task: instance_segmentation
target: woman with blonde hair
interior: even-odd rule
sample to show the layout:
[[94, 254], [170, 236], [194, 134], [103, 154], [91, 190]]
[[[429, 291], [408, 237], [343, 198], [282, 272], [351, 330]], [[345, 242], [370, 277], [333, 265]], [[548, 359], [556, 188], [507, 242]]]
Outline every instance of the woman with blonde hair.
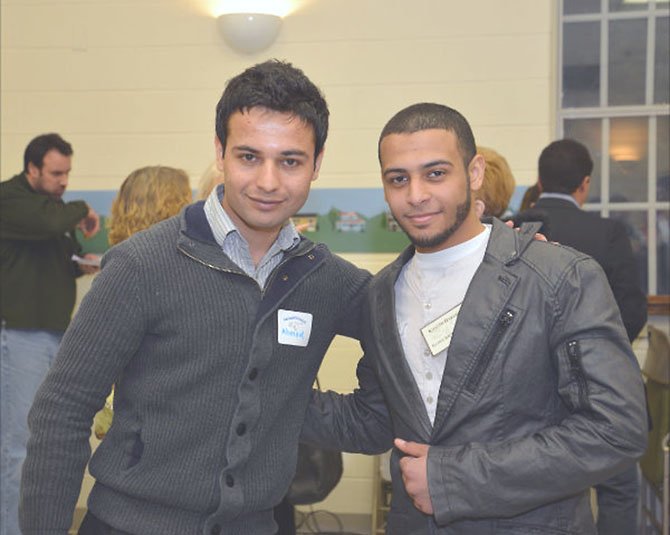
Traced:
[[487, 216], [502, 217], [506, 211], [515, 188], [515, 180], [507, 160], [495, 150], [487, 147], [478, 146], [476, 151], [484, 157], [486, 164], [484, 180], [480, 189], [474, 192], [475, 209], [479, 218]]
[[[110, 218], [108, 222], [108, 241], [110, 245], [116, 245], [130, 236], [178, 213], [181, 209], [192, 201], [192, 194], [189, 183], [189, 177], [184, 170], [163, 166], [148, 166], [133, 171], [123, 182], [117, 195], [112, 204]], [[111, 424], [113, 416], [113, 390], [106, 400], [104, 408], [97, 413], [94, 419], [94, 433], [98, 439], [104, 438]]]
[[143, 230], [158, 222], [177, 214], [183, 207], [192, 201], [192, 194], [189, 183], [189, 177], [184, 170], [163, 166], [149, 166], [135, 170], [125, 179], [112, 205], [109, 226], [108, 240], [110, 245], [114, 245], [126, 239], [136, 232]]
[[199, 182], [195, 200], [205, 200], [209, 195], [213, 188], [219, 184], [224, 182], [224, 176], [222, 171], [218, 167], [215, 159], [208, 167], [202, 175]]

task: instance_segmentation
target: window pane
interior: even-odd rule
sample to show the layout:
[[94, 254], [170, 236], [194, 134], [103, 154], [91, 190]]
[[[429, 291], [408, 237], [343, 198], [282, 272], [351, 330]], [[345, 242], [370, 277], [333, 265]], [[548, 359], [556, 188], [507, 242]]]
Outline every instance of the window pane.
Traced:
[[670, 201], [670, 155], [668, 149], [670, 146], [670, 116], [662, 116], [657, 118], [657, 143], [656, 147], [657, 153], [657, 201]]
[[618, 118], [610, 120], [610, 145], [609, 149], [610, 167], [610, 202], [634, 202], [647, 200], [648, 168], [648, 118], [635, 117], [637, 118]]
[[630, 239], [633, 252], [637, 264], [638, 278], [641, 286], [645, 293], [648, 293], [648, 259], [647, 255], [648, 251], [647, 211], [612, 211], [610, 217], [622, 221]]
[[669, 17], [657, 17], [656, 22], [655, 59], [654, 102], [658, 104], [667, 104], [670, 100], [670, 44]]
[[643, 19], [631, 19], [629, 20], [618, 20], [609, 22], [609, 105], [645, 104], [646, 41], [647, 21]]
[[565, 15], [590, 13], [600, 13], [600, 0], [564, 0], [563, 5], [563, 11]]
[[563, 39], [563, 75], [562, 108], [593, 106], [599, 104], [600, 84], [599, 80], [600, 64], [600, 22], [577, 22], [564, 24]]
[[600, 119], [575, 119], [573, 120], [565, 120], [564, 125], [564, 137], [574, 139], [584, 144], [588, 149], [594, 162], [594, 167], [591, 178], [591, 185], [587, 202], [600, 202], [601, 196], [602, 140], [602, 123]]
[[622, 11], [643, 10], [648, 10], [649, 0], [609, 0], [609, 11]]
[[670, 294], [670, 211], [666, 210], [659, 210], [656, 215], [657, 233], [657, 294], [662, 295], [666, 295]]

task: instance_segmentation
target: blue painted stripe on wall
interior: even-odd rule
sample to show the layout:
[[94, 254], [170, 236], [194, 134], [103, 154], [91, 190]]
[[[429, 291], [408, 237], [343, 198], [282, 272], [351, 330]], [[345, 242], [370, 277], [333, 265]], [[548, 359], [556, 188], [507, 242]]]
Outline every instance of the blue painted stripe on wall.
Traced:
[[[309, 198], [300, 212], [309, 213], [326, 214], [333, 208], [349, 211], [355, 211], [366, 217], [372, 217], [387, 210], [387, 206], [384, 200], [382, 188], [349, 189], [333, 188], [315, 189], [311, 190]], [[83, 199], [97, 212], [102, 215], [109, 215], [112, 202], [116, 194], [115, 190], [74, 190], [65, 192], [64, 200], [69, 201]], [[528, 186], [517, 186], [510, 202], [510, 209], [514, 212], [518, 210], [523, 194]]]

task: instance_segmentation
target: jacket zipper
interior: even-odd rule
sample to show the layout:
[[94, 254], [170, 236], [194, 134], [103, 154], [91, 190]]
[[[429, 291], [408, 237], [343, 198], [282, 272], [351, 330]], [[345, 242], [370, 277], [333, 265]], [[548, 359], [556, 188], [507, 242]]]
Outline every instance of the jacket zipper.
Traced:
[[588, 405], [587, 392], [587, 385], [581, 364], [581, 356], [582, 358], [579, 342], [575, 340], [572, 340], [567, 343], [567, 351], [571, 372], [578, 386], [578, 392], [580, 405], [583, 407]]
[[474, 394], [481, 380], [493, 357], [494, 352], [502, 337], [512, 322], [515, 314], [512, 310], [506, 309], [498, 319], [495, 330], [486, 345], [476, 366], [473, 370], [465, 385], [466, 391]]
[[[251, 277], [242, 271], [237, 271], [213, 265], [204, 261], [197, 257], [192, 255], [180, 248], [178, 248], [181, 253], [195, 261], [209, 268], [225, 273], [243, 276], [255, 280]], [[292, 258], [308, 255], [315, 247], [314, 244], [307, 249], [298, 254], [283, 259], [273, 270], [267, 280], [265, 287], [268, 288], [280, 267], [282, 266]], [[261, 299], [265, 293], [265, 289], [261, 289]]]

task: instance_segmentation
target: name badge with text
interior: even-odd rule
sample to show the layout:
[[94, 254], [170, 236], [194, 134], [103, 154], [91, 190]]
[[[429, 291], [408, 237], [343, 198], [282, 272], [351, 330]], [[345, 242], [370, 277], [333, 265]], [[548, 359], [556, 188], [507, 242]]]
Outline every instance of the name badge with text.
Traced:
[[461, 305], [461, 303], [421, 329], [421, 332], [433, 356], [435, 356], [449, 347]]
[[278, 311], [278, 344], [307, 347], [311, 333], [313, 314], [302, 312], [280, 309]]

